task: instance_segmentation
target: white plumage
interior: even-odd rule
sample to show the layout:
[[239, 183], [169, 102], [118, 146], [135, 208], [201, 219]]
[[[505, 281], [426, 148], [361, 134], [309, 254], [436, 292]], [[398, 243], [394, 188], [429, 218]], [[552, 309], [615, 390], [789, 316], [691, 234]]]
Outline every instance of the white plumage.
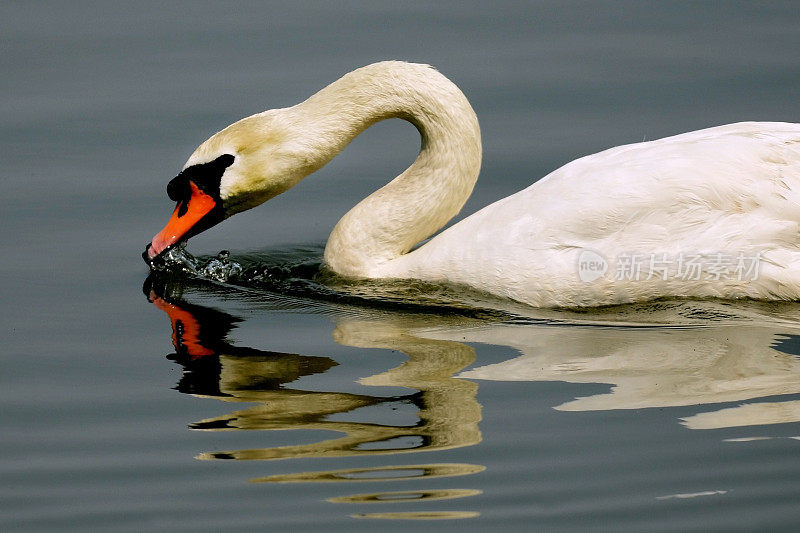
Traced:
[[[416, 161], [406, 171], [353, 208], [334, 228], [324, 252], [328, 266], [344, 276], [372, 278], [407, 278], [458, 283], [535, 306], [578, 306], [616, 304], [666, 296], [785, 299], [800, 298], [800, 125], [787, 123], [737, 123], [614, 148], [575, 160], [523, 190], [482, 209], [409, 252], [417, 244], [434, 233], [459, 211], [473, 189], [480, 168], [481, 150], [478, 120], [462, 92], [430, 66], [384, 61], [353, 71], [295, 107], [264, 112], [234, 123], [202, 144], [187, 162], [187, 166], [212, 160], [227, 152], [237, 158], [223, 175], [220, 190], [228, 215], [255, 206], [289, 188], [326, 163], [362, 131], [379, 120], [397, 117], [411, 121], [422, 134], [422, 149]], [[588, 248], [609, 262], [607, 273], [588, 282], [579, 275], [578, 258]], [[757, 261], [756, 271], [714, 274], [709, 266], [724, 259]], [[695, 256], [706, 269], [699, 278], [680, 276], [679, 260]], [[623, 259], [636, 256], [643, 260], [640, 275], [620, 271]], [[647, 267], [654, 257], [670, 263], [670, 270], [654, 275]]]

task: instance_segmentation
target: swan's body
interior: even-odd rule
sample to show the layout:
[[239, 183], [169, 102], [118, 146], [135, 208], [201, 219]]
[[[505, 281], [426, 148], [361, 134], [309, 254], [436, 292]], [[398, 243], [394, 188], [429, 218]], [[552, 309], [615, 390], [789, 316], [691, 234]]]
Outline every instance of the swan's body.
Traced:
[[[577, 306], [622, 303], [665, 296], [800, 299], [800, 125], [785, 123], [738, 123], [615, 148], [575, 160], [523, 190], [482, 209], [410, 252], [413, 247], [437, 231], [461, 209], [471, 192], [480, 170], [481, 150], [478, 120], [463, 94], [449, 80], [428, 66], [386, 61], [355, 70], [295, 107], [268, 111], [236, 122], [199, 146], [174, 185], [186, 193], [169, 193], [181, 202], [172, 220], [179, 224], [181, 206], [191, 214], [195, 196], [184, 183], [203, 183], [212, 174], [211, 194], [224, 207], [214, 218], [180, 234], [168, 226], [154, 240], [149, 257], [226, 217], [259, 204], [289, 188], [330, 160], [364, 129], [381, 119], [397, 117], [411, 121], [423, 135], [420, 155], [409, 169], [353, 208], [335, 227], [324, 250], [327, 266], [344, 276], [370, 278], [407, 278], [460, 284], [536, 306]], [[578, 275], [578, 262], [585, 249], [607, 260], [609, 271], [591, 281]], [[749, 261], [749, 272], [708, 273], [723, 257]], [[708, 269], [697, 278], [681, 276], [679, 261], [695, 256]], [[644, 266], [658, 259], [663, 270], [623, 271], [623, 258], [636, 256]]]

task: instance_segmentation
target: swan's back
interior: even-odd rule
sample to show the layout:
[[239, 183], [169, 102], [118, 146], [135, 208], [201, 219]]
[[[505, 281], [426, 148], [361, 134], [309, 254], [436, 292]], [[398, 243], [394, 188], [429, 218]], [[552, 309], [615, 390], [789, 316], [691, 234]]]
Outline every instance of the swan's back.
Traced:
[[[587, 305], [610, 304], [667, 296], [716, 297], [800, 298], [800, 124], [753, 122], [716, 127], [649, 142], [621, 146], [575, 160], [518, 193], [494, 203], [438, 235], [424, 246], [394, 262], [397, 276], [463, 283], [534, 305]], [[708, 271], [696, 279], [646, 268], [653, 257], [677, 270], [677, 262], [696, 255], [707, 268], [718, 256], [758, 261], [757, 272], [707, 279]], [[578, 260], [583, 250], [591, 250], [608, 263], [607, 274], [591, 281], [580, 275]], [[627, 265], [638, 256], [641, 270], [634, 273]]]

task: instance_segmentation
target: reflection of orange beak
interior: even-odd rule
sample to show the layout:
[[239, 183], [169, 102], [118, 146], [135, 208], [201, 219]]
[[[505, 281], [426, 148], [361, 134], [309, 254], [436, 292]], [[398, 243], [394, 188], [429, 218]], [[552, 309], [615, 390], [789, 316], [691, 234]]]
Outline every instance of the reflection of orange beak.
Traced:
[[172, 338], [175, 349], [178, 354], [186, 354], [193, 358], [205, 356], [214, 354], [214, 351], [204, 346], [200, 338], [200, 325], [194, 316], [188, 311], [174, 304], [167, 302], [151, 291], [149, 298], [152, 303], [169, 315], [172, 324], [173, 334]]
[[212, 213], [218, 206], [215, 198], [202, 191], [194, 182], [190, 181], [191, 195], [189, 199], [179, 201], [170, 219], [164, 229], [154, 237], [145, 252], [145, 259], [151, 261], [170, 247], [208, 228], [221, 221], [222, 217], [213, 217]]

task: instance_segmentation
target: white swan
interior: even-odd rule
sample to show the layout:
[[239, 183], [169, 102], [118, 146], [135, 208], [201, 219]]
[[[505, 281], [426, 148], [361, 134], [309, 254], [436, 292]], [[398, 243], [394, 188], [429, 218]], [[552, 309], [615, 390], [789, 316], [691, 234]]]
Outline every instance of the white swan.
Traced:
[[261, 112], [232, 124], [200, 145], [167, 190], [178, 203], [172, 218], [143, 254], [149, 262], [172, 246], [234, 214], [253, 207], [285, 191], [328, 162], [367, 127], [386, 118], [403, 118], [417, 126], [423, 143], [417, 160], [402, 174], [355, 206], [333, 229], [323, 256], [328, 266], [342, 276], [370, 278], [407, 278], [458, 283], [535, 306], [579, 306], [613, 304], [667, 296], [787, 299], [800, 298], [800, 125], [785, 123], [738, 123], [615, 148], [572, 161], [524, 190], [486, 207], [411, 251], [413, 247], [439, 230], [461, 209], [473, 189], [482, 159], [478, 120], [464, 95], [453, 83], [428, 65], [383, 61], [353, 71], [294, 107]]

